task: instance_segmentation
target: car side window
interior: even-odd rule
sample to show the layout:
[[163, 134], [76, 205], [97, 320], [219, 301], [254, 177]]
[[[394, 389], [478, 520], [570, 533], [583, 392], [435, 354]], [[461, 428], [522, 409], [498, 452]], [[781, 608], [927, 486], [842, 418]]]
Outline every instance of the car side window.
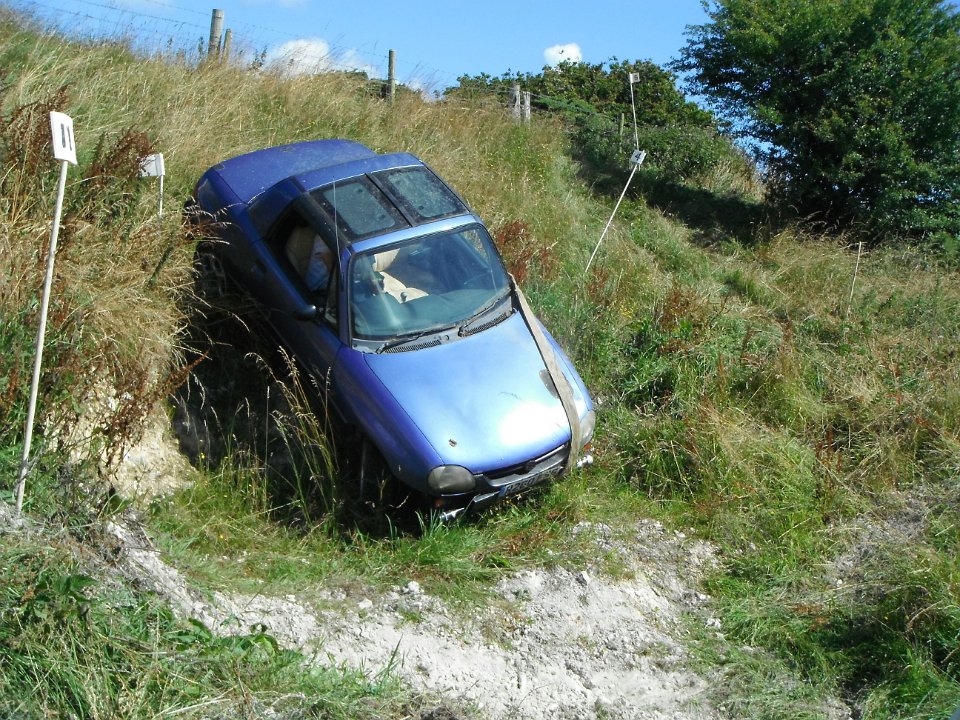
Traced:
[[311, 294], [319, 294], [325, 292], [328, 284], [333, 263], [333, 253], [319, 234], [310, 226], [297, 223], [284, 241], [284, 251], [290, 263], [302, 280]]
[[307, 222], [298, 212], [292, 211], [279, 221], [268, 237], [268, 244], [286, 274], [309, 300], [319, 305], [326, 295], [331, 276], [334, 274], [334, 253], [314, 227]]

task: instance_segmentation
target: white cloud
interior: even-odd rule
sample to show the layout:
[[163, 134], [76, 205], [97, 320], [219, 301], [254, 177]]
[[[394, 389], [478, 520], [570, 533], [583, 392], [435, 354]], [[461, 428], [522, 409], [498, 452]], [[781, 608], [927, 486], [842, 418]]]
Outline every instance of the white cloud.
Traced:
[[555, 45], [545, 49], [543, 55], [548, 65], [555, 66], [565, 61], [574, 62], [580, 62], [582, 59], [582, 52], [580, 46], [574, 43], [563, 44]]
[[437, 101], [436, 83], [432, 80], [422, 77], [411, 76], [401, 82], [405, 87], [420, 94], [422, 100], [429, 103]]
[[366, 62], [353, 50], [345, 50], [334, 52], [326, 41], [320, 38], [304, 38], [287, 42], [268, 50], [265, 61], [266, 67], [273, 71], [292, 76], [314, 74], [337, 71], [363, 71], [373, 78], [378, 74], [377, 68]]

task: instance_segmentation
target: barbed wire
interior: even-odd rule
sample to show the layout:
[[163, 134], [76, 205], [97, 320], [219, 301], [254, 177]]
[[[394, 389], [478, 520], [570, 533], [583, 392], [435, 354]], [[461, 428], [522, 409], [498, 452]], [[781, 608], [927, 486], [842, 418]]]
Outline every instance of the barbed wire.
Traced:
[[[206, 43], [209, 26], [187, 20], [154, 14], [100, 0], [70, 0], [71, 4], [115, 12], [128, 17], [162, 23], [172, 29], [165, 37], [167, 47], [174, 38], [181, 43], [181, 48], [202, 49]], [[103, 16], [75, 10], [45, 0], [0, 0], [9, 7], [18, 9], [26, 15], [58, 25], [60, 31], [67, 35], [76, 34], [76, 29], [43, 11], [89, 21], [111, 29], [103, 32], [105, 36], [116, 35], [122, 18]], [[331, 44], [325, 40], [331, 65], [346, 71], [368, 72], [373, 67], [379, 72], [385, 63], [386, 57], [378, 57], [374, 62], [358, 48]], [[417, 61], [401, 84], [429, 91], [438, 77], [446, 77], [447, 87], [456, 87], [459, 76], [451, 80], [453, 73], [434, 68]], [[605, 117], [609, 117], [600, 112], [575, 105], [564, 99], [532, 92], [531, 98], [578, 114]], [[161, 0], [138, 0], [143, 3], [200, 17], [208, 17], [208, 13]], [[281, 40], [293, 41], [306, 39], [265, 26], [249, 24], [241, 21], [233, 26], [253, 28], [257, 32], [269, 32]], [[470, 88], [470, 92], [495, 97], [500, 101], [510, 96], [511, 90], [501, 87], [489, 86]], [[234, 29], [234, 42], [239, 41], [250, 49], [255, 59], [257, 53], [255, 48], [261, 44], [262, 38], [251, 39], [252, 34], [243, 34], [238, 38]], [[279, 63], [296, 61], [297, 56], [292, 54], [287, 58], [277, 58]], [[354, 66], [343, 62], [344, 57], [354, 57], [358, 61]], [[165, 34], [152, 30], [150, 34], [159, 39]], [[199, 31], [201, 35], [192, 34], [187, 39], [185, 31]], [[139, 46], [146, 46], [141, 36]], [[267, 53], [267, 46], [263, 45], [263, 53]], [[141, 33], [148, 30], [140, 26]]]
[[[88, 0], [71, 0], [71, 4], [80, 4], [115, 11], [127, 15], [176, 24], [181, 26], [188, 25], [203, 30], [204, 26], [166, 17], [139, 12], [132, 9], [116, 5]], [[78, 12], [59, 5], [53, 5], [35, 0], [20, 0], [9, 5], [28, 6], [44, 8], [58, 12], [94, 20], [107, 21], [107, 18]]]
[[203, 11], [176, 5], [175, 3], [164, 0], [137, 0], [140, 2], [154, 5], [165, 8], [171, 8], [183, 12], [197, 15], [203, 17], [209, 17], [210, 13], [209, 11]]
[[[88, 28], [95, 25], [95, 34], [116, 35], [123, 19], [128, 19], [128, 25], [135, 26], [137, 20], [167, 25], [167, 37], [163, 38], [164, 32], [144, 27], [143, 23], [137, 28], [140, 32], [167, 41], [176, 41], [183, 47], [193, 47], [198, 44], [205, 44], [209, 27], [189, 19], [166, 16], [108, 2], [93, 0], [70, 0], [70, 7], [47, 0], [6, 0], [4, 4], [28, 16], [51, 24], [67, 35], [77, 35], [76, 20], [86, 21]], [[234, 21], [226, 24], [233, 32], [233, 42], [255, 54], [260, 47], [262, 54], [282, 45], [284, 41], [292, 41], [309, 39], [263, 25]], [[364, 47], [330, 42], [323, 39], [332, 62], [342, 69], [368, 72], [372, 69], [385, 75], [387, 56], [385, 52], [372, 56], [364, 52]], [[402, 82], [413, 87], [434, 87], [439, 84], [456, 85], [455, 74], [416, 60]], [[178, 13], [186, 13], [193, 16], [206, 17], [208, 13], [159, 0], [139, 0]], [[77, 4], [88, 7], [88, 12], [75, 10]], [[137, 46], [145, 45], [144, 38], [140, 36]], [[264, 32], [274, 36], [271, 40], [263, 38]], [[62, 16], [68, 16], [74, 20], [64, 22]], [[95, 8], [106, 13], [95, 14]], [[119, 14], [107, 16], [106, 12]]]

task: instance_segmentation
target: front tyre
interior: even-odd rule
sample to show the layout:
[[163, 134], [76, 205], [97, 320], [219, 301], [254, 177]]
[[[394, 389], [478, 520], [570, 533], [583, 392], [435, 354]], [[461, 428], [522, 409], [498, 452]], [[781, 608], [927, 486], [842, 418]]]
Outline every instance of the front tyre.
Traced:
[[357, 471], [357, 498], [364, 509], [374, 515], [383, 515], [397, 506], [396, 502], [399, 495], [399, 483], [389, 470], [386, 463], [381, 454], [377, 449], [365, 436], [361, 442], [359, 461]]

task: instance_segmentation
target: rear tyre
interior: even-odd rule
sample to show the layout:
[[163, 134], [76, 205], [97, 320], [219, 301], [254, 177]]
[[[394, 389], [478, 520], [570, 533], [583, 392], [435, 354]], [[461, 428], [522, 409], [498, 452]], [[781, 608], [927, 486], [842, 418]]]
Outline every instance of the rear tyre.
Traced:
[[228, 280], [220, 258], [215, 254], [208, 243], [201, 243], [196, 250], [194, 261], [195, 292], [198, 297], [209, 305], [214, 306], [222, 302], [231, 292], [230, 284]]

